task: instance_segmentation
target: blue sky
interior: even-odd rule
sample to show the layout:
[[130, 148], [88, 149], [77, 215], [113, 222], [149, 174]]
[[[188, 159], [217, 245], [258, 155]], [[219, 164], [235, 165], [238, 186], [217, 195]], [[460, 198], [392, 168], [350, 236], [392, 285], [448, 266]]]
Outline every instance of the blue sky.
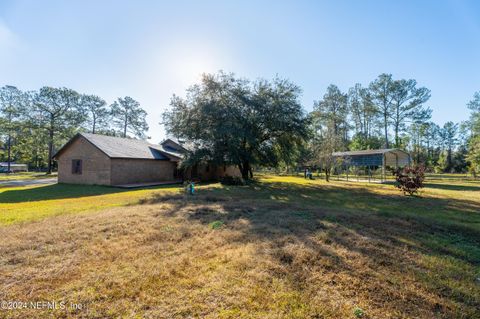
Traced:
[[263, 1], [81, 1], [16, 1], [0, 0], [0, 85], [11, 84], [25, 90], [33, 90], [45, 85], [70, 87], [82, 93], [96, 94], [111, 102], [117, 97], [127, 95], [137, 99], [148, 112], [149, 134], [154, 142], [162, 139], [166, 134], [158, 123], [173, 93], [183, 95], [186, 88], [197, 80], [202, 72], [214, 72], [222, 69], [249, 78], [271, 78], [277, 75], [288, 78], [303, 88], [302, 102], [307, 110], [311, 110], [314, 101], [322, 97], [331, 82], [346, 90], [357, 82], [366, 85], [381, 73], [392, 73], [395, 78], [413, 78], [433, 92], [428, 105], [434, 110], [432, 119], [440, 124], [450, 120], [458, 122], [467, 119], [469, 113], [466, 104], [480, 87], [480, 1]]

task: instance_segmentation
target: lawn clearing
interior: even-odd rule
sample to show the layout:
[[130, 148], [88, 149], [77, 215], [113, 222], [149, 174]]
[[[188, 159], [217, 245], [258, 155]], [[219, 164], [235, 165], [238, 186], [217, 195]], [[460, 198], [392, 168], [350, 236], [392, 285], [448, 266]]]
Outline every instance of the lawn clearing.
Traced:
[[12, 173], [8, 174], [4, 173], [0, 173], [0, 182], [3, 181], [24, 180], [37, 179], [48, 178], [52, 178], [57, 176], [57, 174], [56, 173], [47, 175], [45, 172], [20, 172], [16, 173]]
[[136, 203], [141, 199], [154, 193], [159, 191], [166, 192], [179, 192], [179, 185], [171, 185], [135, 190], [127, 190], [114, 187], [52, 184], [47, 186], [19, 187], [12, 187], [0, 188], [0, 225], [29, 221], [39, 220], [49, 216], [96, 211], [111, 207], [130, 205]]
[[[172, 318], [206, 317], [211, 318], [413, 318], [479, 318], [480, 296], [480, 184], [459, 182], [454, 185], [433, 182], [422, 192], [422, 197], [405, 197], [391, 185], [380, 184], [310, 181], [295, 177], [264, 176], [258, 183], [242, 187], [211, 185], [199, 189], [196, 196], [186, 196], [173, 189], [153, 189], [96, 194], [94, 188], [78, 186], [59, 197], [57, 189], [52, 198], [38, 197], [36, 202], [23, 203], [19, 194], [5, 198], [17, 198], [17, 203], [0, 201], [0, 205], [52, 204], [89, 207], [87, 202], [119, 206], [85, 213], [56, 216], [35, 222], [16, 224], [0, 227], [0, 300], [53, 300], [84, 304], [84, 310], [12, 310], [0, 312], [0, 316], [11, 318], [62, 317], [111, 318], [123, 317]], [[21, 215], [25, 207], [16, 212], [13, 205], [11, 213]], [[72, 194], [89, 196], [74, 199]]]

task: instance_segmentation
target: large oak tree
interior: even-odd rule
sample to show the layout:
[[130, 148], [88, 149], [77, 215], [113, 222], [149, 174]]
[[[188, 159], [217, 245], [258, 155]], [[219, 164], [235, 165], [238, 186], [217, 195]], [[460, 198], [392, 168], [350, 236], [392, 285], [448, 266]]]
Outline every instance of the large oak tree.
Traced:
[[283, 161], [289, 161], [295, 150], [308, 135], [307, 119], [299, 100], [301, 89], [289, 81], [277, 78], [271, 81], [261, 80], [254, 82], [237, 78], [233, 74], [220, 73], [216, 74], [205, 74], [199, 83], [189, 88], [185, 98], [173, 96], [170, 103], [171, 109], [164, 114], [164, 122], [167, 132], [178, 138], [191, 142], [193, 150], [185, 161], [185, 165], [192, 165], [199, 162], [211, 162], [219, 164], [233, 164], [238, 166], [244, 179], [252, 178], [251, 165], [277, 166]]

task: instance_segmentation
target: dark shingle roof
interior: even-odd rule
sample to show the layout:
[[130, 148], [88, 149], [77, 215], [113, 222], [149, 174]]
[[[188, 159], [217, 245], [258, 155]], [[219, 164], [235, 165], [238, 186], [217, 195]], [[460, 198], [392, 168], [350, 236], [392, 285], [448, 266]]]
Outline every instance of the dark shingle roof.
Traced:
[[96, 134], [84, 133], [79, 133], [55, 154], [56, 158], [72, 141], [80, 136], [84, 138], [111, 158], [151, 159], [166, 160], [173, 159], [180, 159], [183, 154], [164, 149], [163, 145], [152, 144], [142, 140], [109, 136]]

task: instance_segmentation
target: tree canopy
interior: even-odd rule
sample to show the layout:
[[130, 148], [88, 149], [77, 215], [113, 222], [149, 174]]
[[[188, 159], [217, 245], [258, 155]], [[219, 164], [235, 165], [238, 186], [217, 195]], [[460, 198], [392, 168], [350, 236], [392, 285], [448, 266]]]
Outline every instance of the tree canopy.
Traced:
[[[280, 169], [308, 165], [327, 170], [332, 169], [333, 162], [328, 159], [333, 151], [373, 149], [389, 147], [402, 148], [410, 152], [415, 163], [424, 163], [429, 170], [440, 172], [467, 172], [467, 168], [474, 174], [480, 174], [480, 91], [475, 93], [467, 106], [472, 111], [468, 121], [438, 125], [430, 120], [431, 110], [428, 106], [430, 91], [412, 79], [395, 79], [391, 74], [381, 74], [368, 85], [357, 84], [345, 91], [334, 85], [328, 86], [324, 94], [314, 103], [312, 112], [306, 113], [300, 103], [301, 89], [289, 81], [279, 78], [252, 81], [222, 72], [204, 75], [198, 83], [189, 88], [185, 97], [172, 96], [171, 107], [164, 115], [167, 132], [191, 144], [194, 150], [183, 163], [188, 166], [201, 161], [237, 165], [245, 178], [249, 176], [252, 166], [262, 166]], [[145, 110], [131, 97], [120, 98], [110, 104], [97, 95], [76, 93], [73, 89], [45, 87], [33, 92], [25, 92], [13, 86], [0, 87], [0, 161], [27, 163], [33, 168], [52, 170], [52, 154], [77, 132], [89, 132], [133, 138], [145, 138], [148, 128]]]
[[185, 162], [189, 165], [203, 161], [221, 164], [233, 164], [239, 167], [243, 178], [247, 179], [252, 176], [251, 165], [277, 166], [282, 162], [288, 162], [301, 144], [308, 135], [307, 118], [299, 101], [300, 88], [287, 80], [276, 78], [270, 81], [260, 80], [253, 82], [235, 77], [235, 74], [220, 73], [216, 74], [204, 74], [200, 82], [190, 87], [185, 98], [173, 96], [170, 103], [171, 109], [164, 114], [164, 122], [167, 132], [178, 138], [190, 141], [194, 149]]
[[33, 115], [37, 124], [48, 132], [48, 173], [52, 173], [52, 158], [54, 151], [55, 134], [63, 135], [68, 133], [71, 129], [77, 129], [85, 119], [84, 113], [79, 111], [80, 103], [80, 95], [74, 90], [64, 88], [42, 87], [34, 97], [34, 104], [35, 106]]
[[83, 112], [85, 112], [88, 126], [88, 131], [94, 134], [100, 132], [105, 132], [109, 125], [109, 121], [111, 113], [107, 107], [107, 103], [101, 98], [95, 95], [85, 95], [81, 95], [80, 106]]
[[[105, 101], [97, 95], [80, 94], [72, 89], [64, 88], [44, 87], [37, 91], [25, 92], [13, 86], [0, 87], [0, 161], [28, 163], [31, 168], [41, 169], [46, 168], [51, 172], [53, 167], [52, 156], [64, 143], [78, 132], [84, 131], [110, 135], [123, 135], [123, 124], [121, 129], [115, 128], [111, 120], [112, 111]], [[144, 137], [144, 133], [147, 128], [145, 120], [146, 113], [133, 99], [125, 98], [127, 104], [135, 104], [134, 116], [128, 116], [128, 132], [133, 131], [137, 136]], [[137, 128], [143, 134], [138, 134]], [[139, 125], [135, 116], [139, 118]]]
[[25, 115], [28, 101], [27, 95], [15, 87], [13, 86], [5, 86], [0, 89], [0, 134], [3, 134], [7, 136], [6, 146], [7, 152], [7, 160], [8, 166], [7, 171], [10, 171], [12, 140], [18, 134], [14, 134], [21, 128], [21, 118]]
[[116, 128], [120, 131], [123, 137], [127, 137], [127, 133], [132, 133], [136, 137], [143, 138], [147, 137], [144, 135], [149, 128], [146, 120], [147, 112], [140, 107], [140, 103], [128, 96], [124, 98], [120, 98], [111, 105], [111, 115], [113, 119], [113, 123]]
[[467, 125], [469, 127], [471, 134], [468, 143], [469, 148], [467, 156], [467, 159], [470, 163], [470, 169], [472, 173], [476, 175], [480, 173], [480, 91], [475, 93], [473, 99], [468, 103], [468, 107], [471, 111], [471, 115]]

